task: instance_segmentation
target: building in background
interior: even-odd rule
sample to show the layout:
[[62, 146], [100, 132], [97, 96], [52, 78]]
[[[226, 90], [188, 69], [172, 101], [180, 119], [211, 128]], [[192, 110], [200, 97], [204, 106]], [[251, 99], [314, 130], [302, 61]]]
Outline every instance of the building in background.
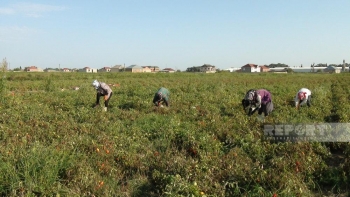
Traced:
[[260, 72], [260, 67], [259, 69], [258, 65], [254, 64], [247, 64], [241, 67], [241, 72], [250, 72], [248, 73], [256, 72]]
[[342, 69], [342, 68], [329, 65], [330, 66], [327, 66], [324, 70], [324, 72], [333, 73], [340, 73]]
[[116, 65], [110, 68], [110, 72], [122, 72], [124, 70], [124, 66], [122, 65]]
[[205, 64], [200, 67], [200, 72], [209, 73], [216, 73], [216, 67], [212, 65], [208, 64]]
[[28, 66], [30, 67], [26, 67], [25, 70], [27, 72], [44, 72], [43, 69], [39, 68], [35, 66]]
[[163, 72], [172, 73], [176, 72], [174, 69], [170, 68], [166, 68], [160, 71]]
[[99, 68], [98, 72], [110, 72], [111, 70], [111, 68], [109, 67], [104, 67], [100, 69]]
[[258, 68], [260, 68], [260, 72], [269, 72], [270, 70], [270, 69], [267, 65], [263, 65]]
[[80, 68], [79, 72], [94, 73], [97, 73], [98, 71], [98, 69], [96, 69], [88, 67], [85, 67], [81, 69]]
[[63, 70], [61, 71], [66, 72], [71, 72], [71, 70], [67, 68], [63, 68]]
[[186, 72], [198, 72], [211, 73], [215, 73], [216, 71], [216, 67], [212, 65], [208, 64], [203, 64], [205, 65], [199, 66], [188, 67], [186, 70]]
[[139, 73], [143, 72], [143, 68], [140, 66], [136, 65], [132, 65], [130, 66], [129, 66], [125, 68], [125, 72]]
[[142, 72], [147, 73], [151, 73], [152, 72], [152, 68], [148, 66], [142, 66]]

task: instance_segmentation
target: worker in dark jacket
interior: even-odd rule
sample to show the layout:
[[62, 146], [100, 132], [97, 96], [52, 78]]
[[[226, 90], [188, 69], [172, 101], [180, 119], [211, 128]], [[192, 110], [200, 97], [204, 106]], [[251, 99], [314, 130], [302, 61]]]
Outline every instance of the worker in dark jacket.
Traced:
[[111, 98], [112, 94], [112, 90], [106, 83], [97, 81], [98, 80], [94, 80], [92, 84], [94, 88], [95, 88], [97, 92], [96, 97], [96, 102], [94, 107], [96, 107], [100, 105], [99, 102], [101, 96], [104, 96], [104, 106], [103, 111], [107, 111], [108, 106], [110, 98]]
[[262, 120], [265, 118], [262, 115], [263, 112], [266, 118], [273, 110], [273, 106], [271, 94], [270, 92], [264, 89], [259, 89], [257, 90], [249, 90], [246, 95], [242, 102], [243, 107], [248, 106], [246, 107], [250, 107], [248, 115], [252, 115], [255, 111], [258, 111], [259, 119]]
[[256, 110], [251, 110], [254, 109], [258, 109], [255, 106], [255, 101], [253, 100], [255, 93], [256, 95], [256, 91], [255, 89], [251, 89], [247, 91], [245, 96], [242, 100], [242, 104], [243, 108], [244, 109], [248, 116], [250, 116], [254, 114]]
[[169, 90], [163, 87], [161, 87], [155, 94], [153, 99], [153, 103], [154, 105], [159, 107], [163, 107], [162, 103], [166, 103], [164, 104], [168, 107], [170, 106], [169, 99], [170, 94]]

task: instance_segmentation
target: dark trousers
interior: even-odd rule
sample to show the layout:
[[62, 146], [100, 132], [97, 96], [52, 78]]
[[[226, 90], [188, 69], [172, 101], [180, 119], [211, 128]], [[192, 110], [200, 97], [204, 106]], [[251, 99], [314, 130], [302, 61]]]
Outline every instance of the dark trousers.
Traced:
[[[99, 101], [101, 96], [105, 96], [106, 95], [99, 93], [101, 92], [97, 92], [96, 99], [96, 105], [99, 105]], [[104, 102], [105, 107], [108, 107], [109, 101], [112, 96], [113, 93], [111, 93], [108, 99], [105, 101]]]
[[310, 107], [311, 105], [311, 95], [309, 95], [308, 98], [307, 102], [307, 106]]
[[262, 104], [258, 112], [258, 113], [260, 116], [263, 112], [265, 116], [268, 116], [273, 110], [273, 105], [272, 101], [269, 102], [265, 104]]

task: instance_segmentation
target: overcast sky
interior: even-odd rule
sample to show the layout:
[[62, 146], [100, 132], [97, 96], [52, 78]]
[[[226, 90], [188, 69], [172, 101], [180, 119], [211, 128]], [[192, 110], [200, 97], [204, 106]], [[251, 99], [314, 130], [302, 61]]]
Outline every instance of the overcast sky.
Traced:
[[35, 66], [42, 68], [82, 68], [87, 66], [93, 68], [101, 68], [106, 66], [123, 65], [129, 66], [135, 64], [142, 66], [150, 65], [184, 70], [188, 67], [211, 64], [221, 69], [232, 67], [240, 67], [248, 63], [259, 64], [284, 63], [290, 66], [309, 66], [313, 63], [341, 64], [343, 60], [350, 63], [350, 0], [344, 0], [126, 0], [122, 1], [118, 0], [40, 0], [23, 1], [11, 0], [2, 0], [0, 6], [0, 59], [7, 58], [11, 69], [20, 67]]

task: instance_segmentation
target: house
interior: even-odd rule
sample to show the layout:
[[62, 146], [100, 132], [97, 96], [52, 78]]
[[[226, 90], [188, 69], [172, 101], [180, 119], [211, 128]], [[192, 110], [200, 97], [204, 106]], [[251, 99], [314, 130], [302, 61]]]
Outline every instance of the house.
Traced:
[[215, 66], [209, 64], [205, 64], [200, 67], [200, 72], [209, 73], [215, 73], [216, 71], [216, 70]]
[[205, 64], [201, 66], [196, 66], [195, 68], [195, 66], [187, 68], [186, 71], [187, 72], [198, 72], [211, 73], [215, 73], [216, 71], [216, 70], [215, 66], [209, 64]]
[[174, 69], [170, 68], [166, 68], [161, 71], [162, 72], [173, 73], [176, 71]]
[[153, 68], [151, 68], [147, 66], [142, 66], [142, 72], [144, 72], [151, 73]]
[[236, 72], [242, 68], [229, 67], [231, 68], [224, 69], [224, 71], [235, 72]]
[[259, 65], [253, 64], [247, 64], [241, 67], [241, 72], [251, 72], [249, 73], [254, 72], [260, 72], [260, 70], [258, 66]]
[[186, 72], [200, 72], [200, 66], [195, 67], [195, 66], [191, 67], [188, 67], [186, 70]]
[[159, 72], [160, 70], [161, 69], [157, 66], [142, 66], [143, 69], [145, 69], [147, 70], [142, 72], [149, 72], [148, 69], [153, 73], [155, 72]]
[[160, 70], [161, 69], [157, 66], [148, 66], [151, 68], [152, 72], [159, 72]]
[[27, 72], [43, 72], [43, 70], [42, 69], [35, 66], [29, 66], [31, 67], [26, 67], [25, 70]]
[[132, 65], [130, 66], [125, 68], [125, 72], [128, 72], [139, 73], [143, 71], [143, 68], [140, 66], [136, 65]]
[[63, 68], [62, 71], [65, 72], [71, 72], [71, 70], [67, 68]]
[[93, 73], [97, 73], [97, 69], [95, 69], [88, 67], [84, 67], [84, 68], [79, 70], [79, 72]]
[[260, 67], [260, 72], [269, 72], [270, 70], [270, 68], [265, 65], [261, 66]]
[[125, 66], [120, 65], [116, 65], [112, 67], [111, 67], [109, 72], [119, 72], [123, 71], [124, 67]]
[[99, 68], [98, 72], [110, 72], [111, 70], [111, 68], [109, 67], [104, 67], [100, 69]]
[[333, 73], [340, 73], [342, 68], [341, 67], [337, 67], [333, 66], [329, 65], [331, 66], [327, 66], [324, 70], [324, 72]]
[[60, 71], [56, 68], [48, 68], [44, 69], [44, 72], [58, 72]]

